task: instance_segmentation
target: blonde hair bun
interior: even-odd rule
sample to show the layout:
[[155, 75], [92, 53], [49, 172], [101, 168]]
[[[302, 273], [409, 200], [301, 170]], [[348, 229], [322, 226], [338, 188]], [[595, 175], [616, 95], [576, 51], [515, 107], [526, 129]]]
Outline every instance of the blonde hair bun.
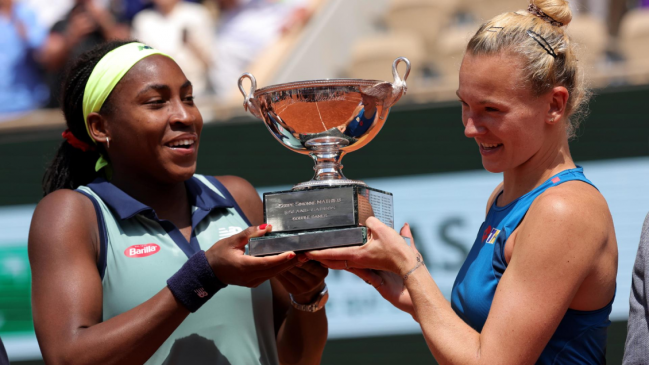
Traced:
[[[562, 24], [559, 26], [567, 26], [572, 19], [572, 13], [570, 9], [568, 1], [564, 0], [532, 0], [529, 2], [541, 11], [553, 20]], [[542, 18], [544, 17], [534, 14]], [[548, 20], [544, 19], [545, 20], [549, 22]]]

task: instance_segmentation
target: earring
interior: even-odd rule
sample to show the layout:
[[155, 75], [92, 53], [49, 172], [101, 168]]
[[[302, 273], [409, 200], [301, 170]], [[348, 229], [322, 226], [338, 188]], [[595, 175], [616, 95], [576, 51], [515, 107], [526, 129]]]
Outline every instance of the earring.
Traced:
[[554, 123], [555, 118], [553, 116], [552, 119], [551, 118], [550, 123]]
[[110, 142], [109, 137], [106, 137], [107, 149], [109, 149]]

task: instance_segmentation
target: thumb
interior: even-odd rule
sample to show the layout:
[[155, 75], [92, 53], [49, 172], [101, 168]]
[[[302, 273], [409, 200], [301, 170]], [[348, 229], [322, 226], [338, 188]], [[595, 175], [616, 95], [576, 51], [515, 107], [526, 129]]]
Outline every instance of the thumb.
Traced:
[[234, 241], [233, 244], [235, 248], [244, 248], [248, 243], [251, 238], [259, 237], [264, 235], [272, 230], [272, 226], [267, 224], [263, 224], [259, 226], [251, 226], [244, 230], [233, 236], [232, 237]]
[[372, 216], [367, 219], [365, 225], [366, 223], [367, 228], [371, 230], [373, 232], [377, 232], [381, 230], [385, 227], [388, 227], [378, 219], [377, 218]]
[[414, 250], [412, 251], [418, 252], [418, 251], [415, 244], [414, 238], [411, 231], [410, 227], [408, 223], [405, 223], [403, 227], [402, 227], [400, 231], [400, 235], [405, 238], [409, 238], [410, 240], [410, 247]]

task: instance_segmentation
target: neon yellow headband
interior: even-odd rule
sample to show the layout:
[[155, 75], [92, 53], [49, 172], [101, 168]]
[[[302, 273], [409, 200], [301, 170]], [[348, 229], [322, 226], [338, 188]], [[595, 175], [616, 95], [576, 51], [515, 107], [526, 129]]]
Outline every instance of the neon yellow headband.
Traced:
[[[123, 45], [107, 53], [97, 64], [94, 68], [85, 86], [83, 100], [83, 114], [86, 130], [91, 139], [95, 144], [97, 143], [90, 133], [87, 118], [90, 113], [99, 112], [104, 103], [116, 85], [129, 70], [138, 62], [144, 58], [153, 55], [159, 54], [174, 59], [168, 55], [143, 44], [134, 42]], [[95, 166], [95, 172], [109, 165], [104, 156], [101, 154]]]

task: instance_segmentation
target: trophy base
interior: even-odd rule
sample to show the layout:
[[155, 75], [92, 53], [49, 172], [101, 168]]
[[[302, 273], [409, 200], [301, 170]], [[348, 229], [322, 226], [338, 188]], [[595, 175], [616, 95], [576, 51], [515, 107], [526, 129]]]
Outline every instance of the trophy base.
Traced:
[[338, 247], [357, 246], [367, 243], [367, 227], [353, 227], [351, 228], [334, 228], [295, 233], [270, 233], [265, 236], [250, 239], [248, 250], [248, 255], [257, 257], [278, 254], [289, 251], [299, 252], [330, 248]]

